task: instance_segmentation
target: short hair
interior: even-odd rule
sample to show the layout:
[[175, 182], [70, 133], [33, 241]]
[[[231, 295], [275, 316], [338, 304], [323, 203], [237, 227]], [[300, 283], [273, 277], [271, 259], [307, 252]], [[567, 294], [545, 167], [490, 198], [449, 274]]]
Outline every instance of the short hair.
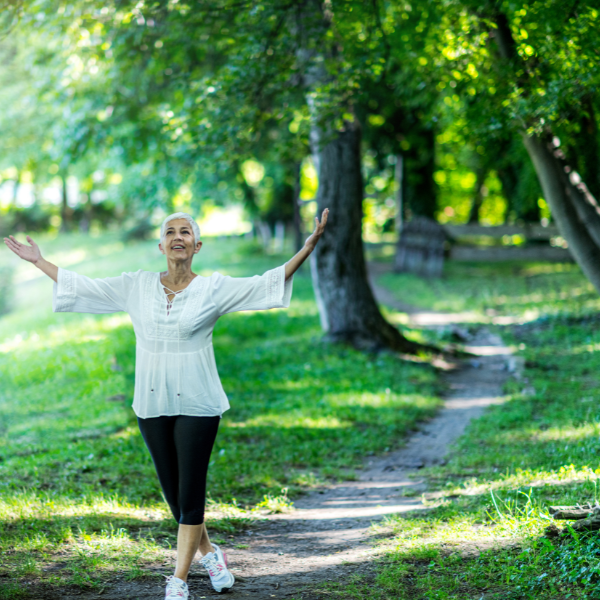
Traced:
[[161, 241], [163, 240], [168, 223], [173, 220], [180, 219], [184, 219], [189, 222], [193, 232], [194, 236], [194, 243], [198, 243], [200, 236], [200, 230], [198, 225], [191, 215], [187, 213], [182, 212], [178, 212], [170, 215], [166, 217], [161, 225], [160, 232], [160, 237]]

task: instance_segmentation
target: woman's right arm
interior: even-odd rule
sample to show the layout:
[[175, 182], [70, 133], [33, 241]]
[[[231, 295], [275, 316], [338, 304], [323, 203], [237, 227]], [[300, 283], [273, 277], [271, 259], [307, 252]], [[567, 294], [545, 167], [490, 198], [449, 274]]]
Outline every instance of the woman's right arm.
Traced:
[[54, 281], [53, 298], [53, 312], [72, 312], [98, 314], [105, 314], [128, 310], [128, 299], [138, 273], [124, 273], [120, 276], [100, 279], [93, 279], [65, 269], [60, 268], [44, 259], [37, 244], [27, 235], [27, 240], [30, 245], [20, 243], [12, 236], [3, 239], [8, 248], [21, 258], [33, 264]]
[[58, 279], [58, 267], [44, 259], [39, 248], [29, 235], [26, 238], [30, 245], [26, 245], [19, 242], [12, 236], [3, 239], [7, 247], [22, 259], [32, 263], [57, 283]]

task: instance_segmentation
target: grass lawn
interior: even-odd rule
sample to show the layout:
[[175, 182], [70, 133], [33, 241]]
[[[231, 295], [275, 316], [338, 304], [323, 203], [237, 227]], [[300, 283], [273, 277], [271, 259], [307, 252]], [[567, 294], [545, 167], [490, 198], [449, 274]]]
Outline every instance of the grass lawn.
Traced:
[[[134, 368], [134, 336], [127, 315], [52, 314], [51, 307], [52, 282], [33, 267], [0, 248], [0, 271], [12, 273], [12, 286], [4, 286], [9, 311], [0, 320], [0, 598], [28, 598], [25, 582], [58, 586], [66, 584], [95, 587], [117, 570], [131, 579], [147, 575], [149, 566], [162, 562], [175, 537], [176, 527], [165, 509], [155, 475], [131, 410]], [[390, 355], [366, 355], [347, 348], [323, 344], [309, 276], [301, 272], [295, 279], [291, 309], [229, 315], [220, 320], [215, 331], [215, 351], [222, 380], [233, 407], [223, 418], [209, 473], [210, 508], [207, 523], [216, 540], [252, 523], [256, 508], [280, 505], [297, 494], [328, 479], [349, 478], [365, 456], [396, 447], [416, 421], [432, 415], [438, 405], [436, 372], [429, 366], [401, 361]], [[165, 266], [154, 241], [125, 244], [114, 234], [95, 237], [72, 235], [37, 240], [48, 260], [94, 278], [140, 269], [160, 271]], [[289, 256], [265, 256], [253, 245], [241, 240], [206, 240], [195, 266], [198, 274], [209, 275], [215, 270], [234, 275], [253, 275], [283, 263]]]
[[379, 280], [404, 301], [440, 310], [470, 311], [484, 322], [490, 314], [514, 318], [522, 324], [496, 328], [526, 361], [522, 379], [508, 383], [509, 403], [491, 408], [484, 417], [472, 423], [445, 466], [424, 470], [431, 482], [430, 492], [441, 492], [442, 500], [431, 497], [429, 512], [389, 519], [381, 529], [381, 553], [373, 578], [359, 579], [341, 587], [327, 586], [328, 598], [388, 600], [420, 599], [527, 599], [600, 598], [600, 542], [597, 533], [567, 537], [563, 540], [549, 539], [542, 534], [550, 522], [548, 505], [593, 502], [600, 498], [600, 409], [600, 298], [574, 265], [478, 265], [450, 264], [445, 279], [431, 282], [410, 276], [389, 274]]

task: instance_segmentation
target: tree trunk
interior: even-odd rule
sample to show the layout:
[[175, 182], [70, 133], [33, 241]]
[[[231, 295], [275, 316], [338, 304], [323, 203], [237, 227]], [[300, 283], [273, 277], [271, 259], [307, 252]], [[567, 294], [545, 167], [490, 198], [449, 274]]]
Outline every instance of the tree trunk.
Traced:
[[576, 157], [577, 162], [572, 165], [577, 171], [588, 187], [590, 194], [596, 198], [600, 198], [600, 150], [598, 126], [592, 98], [589, 93], [581, 100], [583, 110], [577, 115], [580, 128], [579, 133], [574, 133], [575, 141], [574, 147], [567, 150], [567, 155]]
[[296, 252], [300, 251], [304, 243], [302, 232], [302, 228], [300, 208], [301, 198], [300, 199], [301, 185], [301, 175], [302, 163], [300, 160], [295, 166], [295, 185], [293, 201], [293, 216], [294, 238]]
[[316, 248], [313, 261], [316, 284], [320, 298], [323, 326], [331, 340], [347, 342], [362, 348], [386, 347], [401, 351], [414, 351], [419, 345], [407, 340], [392, 326], [381, 315], [368, 281], [362, 238], [362, 216], [363, 188], [361, 162], [360, 129], [358, 121], [350, 122], [346, 120], [344, 130], [337, 132], [333, 140], [324, 143], [319, 129], [314, 132], [314, 138], [320, 142], [313, 150], [317, 155], [319, 167], [319, 185], [317, 200], [319, 215], [324, 208], [330, 208], [330, 217], [326, 231]]
[[404, 158], [402, 154], [397, 154], [396, 157], [395, 173], [396, 193], [396, 212], [395, 223], [396, 233], [399, 239], [402, 231], [404, 218], [403, 217], [404, 210], [403, 193], [404, 165]]
[[[559, 230], [569, 245], [572, 255], [594, 287], [600, 293], [600, 246], [595, 239], [600, 240], [600, 216], [597, 204], [580, 177], [576, 175], [566, 160], [563, 152], [554, 145], [551, 132], [547, 130], [544, 138], [522, 132], [522, 139], [535, 168], [545, 197]], [[502, 58], [512, 63], [516, 67], [520, 59], [515, 49], [515, 44], [507, 17], [502, 13], [497, 13], [495, 19], [497, 27], [494, 34]], [[522, 78], [519, 84], [527, 89], [528, 81]]]
[[303, 84], [311, 117], [310, 143], [319, 182], [317, 195], [318, 215], [327, 207], [331, 210], [326, 230], [311, 257], [311, 270], [322, 327], [331, 341], [350, 343], [359, 348], [372, 350], [382, 348], [415, 353], [421, 346], [404, 338], [401, 333], [383, 318], [376, 302], [368, 280], [362, 237], [363, 192], [360, 126], [356, 118], [344, 119], [341, 129], [334, 129], [335, 116], [354, 112], [347, 101], [337, 107], [337, 115], [331, 114], [331, 97], [325, 102], [330, 107], [325, 117], [315, 90], [326, 90], [332, 79], [331, 72], [324, 67], [326, 57], [340, 59], [339, 48], [331, 48], [326, 36], [332, 19], [331, 2], [314, 1], [305, 3], [305, 9], [299, 14], [298, 29], [301, 44], [297, 55], [303, 65]]
[[496, 170], [502, 187], [502, 193], [506, 201], [506, 207], [504, 217], [504, 223], [508, 224], [511, 217], [511, 213], [515, 210], [515, 198], [518, 181], [518, 173], [511, 163]]
[[432, 128], [425, 125], [417, 115], [412, 117], [413, 132], [418, 132], [420, 140], [419, 144], [415, 145], [405, 152], [405, 167], [406, 173], [404, 185], [404, 202], [412, 216], [422, 216], [434, 220], [437, 209], [437, 185], [433, 176], [436, 168], [435, 163], [435, 132]]
[[565, 180], [565, 190], [573, 205], [578, 215], [580, 220], [585, 226], [588, 232], [596, 244], [600, 249], [600, 207], [595, 198], [590, 192], [578, 173], [574, 171], [568, 163], [562, 151], [555, 146], [554, 142], [548, 142], [547, 147], [553, 155], [561, 170], [561, 175]]
[[587, 227], [580, 218], [572, 201], [586, 203], [585, 198], [581, 198], [582, 192], [574, 186], [565, 170], [560, 157], [549, 141], [544, 141], [540, 137], [523, 134], [523, 141], [536, 170], [547, 202], [561, 234], [565, 238], [576, 261], [595, 288], [600, 292], [600, 246], [596, 244]]
[[71, 227], [70, 219], [71, 215], [71, 209], [68, 205], [67, 182], [67, 175], [63, 174], [61, 177], [62, 188], [61, 207], [61, 221], [60, 232], [66, 232], [70, 231]]
[[485, 168], [481, 167], [476, 170], [476, 180], [473, 201], [469, 215], [468, 223], [470, 224], [479, 223], [480, 217], [480, 210], [483, 203], [483, 188], [485, 180], [487, 176], [487, 172]]

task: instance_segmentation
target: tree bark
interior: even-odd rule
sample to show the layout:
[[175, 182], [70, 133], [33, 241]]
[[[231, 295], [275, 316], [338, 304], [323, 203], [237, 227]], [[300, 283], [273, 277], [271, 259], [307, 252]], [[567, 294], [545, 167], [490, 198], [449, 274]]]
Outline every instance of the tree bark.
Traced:
[[555, 147], [554, 142], [548, 142], [548, 147], [559, 165], [562, 173], [565, 179], [565, 190], [575, 209], [578, 215], [580, 220], [584, 225], [596, 245], [600, 248], [600, 207], [594, 196], [589, 191], [586, 184], [581, 178], [579, 174], [571, 168], [567, 161], [565, 156], [559, 148]]
[[575, 133], [574, 147], [566, 150], [568, 155], [576, 157], [577, 162], [572, 165], [586, 183], [589, 193], [596, 198], [600, 198], [600, 147], [598, 126], [592, 97], [589, 93], [581, 101], [582, 109], [577, 116], [579, 123], [579, 133]]

